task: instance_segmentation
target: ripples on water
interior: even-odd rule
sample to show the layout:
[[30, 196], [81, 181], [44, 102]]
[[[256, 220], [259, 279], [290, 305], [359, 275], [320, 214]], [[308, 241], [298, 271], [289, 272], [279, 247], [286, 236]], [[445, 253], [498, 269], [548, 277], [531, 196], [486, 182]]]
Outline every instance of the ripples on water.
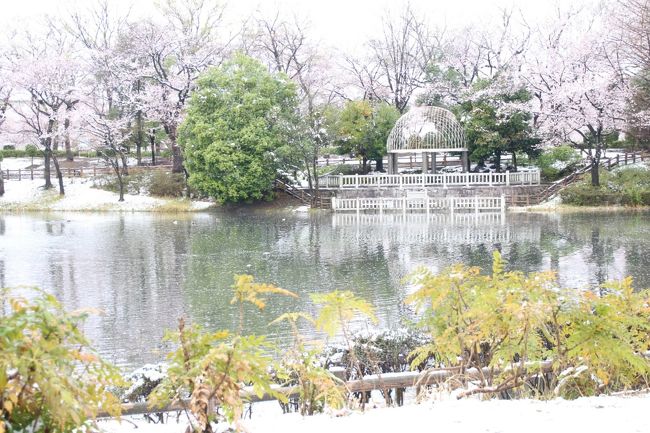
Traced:
[[85, 329], [102, 355], [126, 369], [161, 360], [168, 348], [160, 343], [164, 328], [175, 328], [177, 317], [184, 316], [211, 329], [236, 328], [238, 318], [229, 302], [233, 273], [250, 273], [259, 281], [273, 283], [301, 294], [300, 300], [282, 299], [270, 302], [266, 312], [247, 314], [246, 331], [267, 334], [272, 340], [285, 341], [285, 330], [266, 325], [281, 312], [299, 310], [314, 311], [307, 294], [348, 288], [375, 304], [383, 327], [397, 327], [408, 313], [402, 302], [408, 289], [403, 279], [420, 264], [436, 271], [458, 261], [491, 269], [491, 251], [499, 248], [511, 268], [526, 272], [553, 269], [563, 286], [582, 287], [632, 274], [636, 287], [650, 287], [650, 222], [646, 213], [569, 214], [563, 215], [542, 214], [474, 215], [370, 214], [293, 213], [286, 211], [239, 211], [192, 215], [120, 214], [54, 214], [0, 215], [0, 286], [36, 285], [56, 294], [68, 309], [99, 307], [105, 315], [91, 318]]

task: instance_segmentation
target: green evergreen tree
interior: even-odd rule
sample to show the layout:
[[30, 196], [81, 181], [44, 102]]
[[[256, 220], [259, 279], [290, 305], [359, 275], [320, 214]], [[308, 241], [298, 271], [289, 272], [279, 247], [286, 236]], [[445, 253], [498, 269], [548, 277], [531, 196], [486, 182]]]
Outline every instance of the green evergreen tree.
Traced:
[[368, 161], [375, 160], [377, 170], [383, 170], [383, 157], [386, 153], [386, 141], [391, 130], [400, 115], [399, 111], [389, 104], [383, 103], [373, 104], [365, 99], [355, 101], [348, 101], [340, 112], [334, 126], [337, 143], [341, 154], [352, 153], [361, 159], [364, 173], [369, 172]]
[[190, 185], [221, 202], [233, 202], [257, 200], [268, 196], [278, 171], [282, 168], [283, 156], [291, 154], [289, 134], [296, 123], [297, 102], [295, 87], [284, 75], [270, 74], [260, 62], [243, 55], [239, 54], [221, 66], [207, 71], [197, 82], [197, 88], [190, 99], [187, 117], [180, 130], [180, 142], [184, 149]]

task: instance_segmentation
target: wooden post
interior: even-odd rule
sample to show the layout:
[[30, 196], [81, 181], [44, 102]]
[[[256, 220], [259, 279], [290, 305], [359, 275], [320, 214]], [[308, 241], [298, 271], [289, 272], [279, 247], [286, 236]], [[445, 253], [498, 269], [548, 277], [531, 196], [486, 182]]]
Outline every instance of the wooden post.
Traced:
[[505, 173], [506, 179], [506, 186], [510, 186], [510, 173], [507, 169]]
[[30, 176], [31, 180], [34, 180], [34, 175], [33, 166], [30, 166]]
[[18, 179], [19, 181], [23, 180], [20, 178], [22, 178], [21, 174], [21, 170], [19, 167], [18, 172]]
[[359, 189], [359, 177], [358, 173], [356, 174], [355, 175], [355, 188]]

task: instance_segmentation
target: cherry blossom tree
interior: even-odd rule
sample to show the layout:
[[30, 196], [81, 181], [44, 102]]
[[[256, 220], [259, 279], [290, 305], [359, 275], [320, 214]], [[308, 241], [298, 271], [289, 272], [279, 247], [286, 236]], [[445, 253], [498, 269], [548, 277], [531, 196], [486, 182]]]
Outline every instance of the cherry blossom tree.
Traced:
[[[92, 79], [92, 90], [93, 98], [105, 99], [108, 105], [108, 111], [112, 110], [116, 102], [119, 102], [119, 87], [116, 83], [123, 85], [139, 78], [135, 75], [130, 67], [130, 59], [118, 50], [118, 44], [127, 27], [129, 18], [129, 12], [121, 13], [111, 8], [108, 0], [99, 0], [87, 9], [76, 10], [62, 22], [50, 20], [50, 27], [59, 28], [72, 36], [80, 47], [80, 58]], [[66, 139], [66, 152], [68, 160], [72, 160], [69, 139]], [[66, 114], [74, 109], [74, 104], [66, 103]], [[69, 117], [66, 115], [65, 124], [69, 128]]]
[[291, 147], [302, 161], [302, 166], [306, 173], [310, 189], [316, 198], [319, 193], [317, 166], [320, 149], [330, 141], [324, 126], [324, 112], [338, 97], [339, 85], [336, 74], [328, 67], [333, 54], [328, 49], [321, 46], [310, 36], [308, 26], [304, 21], [295, 16], [291, 19], [285, 19], [278, 13], [270, 18], [258, 17], [254, 21], [258, 29], [251, 35], [245, 35], [244, 45], [250, 54], [263, 61], [273, 71], [286, 74], [296, 85], [299, 103], [299, 122], [291, 126], [292, 131], [290, 135], [293, 142]]
[[438, 40], [427, 24], [411, 6], [407, 5], [399, 14], [392, 14], [387, 11], [383, 24], [383, 30], [380, 36], [369, 41], [367, 45], [369, 57], [364, 60], [349, 57], [347, 63], [357, 85], [364, 93], [364, 98], [387, 101], [396, 107], [401, 113], [405, 112], [415, 92], [425, 86], [426, 73], [427, 69], [438, 53]]
[[550, 142], [570, 142], [582, 151], [590, 161], [592, 186], [599, 186], [599, 165], [607, 145], [607, 138], [626, 128], [626, 112], [631, 92], [630, 86], [621, 63], [619, 47], [608, 40], [607, 33], [608, 23], [606, 9], [585, 8], [577, 11], [561, 12], [552, 23], [541, 27], [536, 33], [537, 45], [526, 66], [525, 73], [537, 99], [537, 126]]
[[22, 130], [36, 139], [44, 153], [45, 189], [52, 188], [50, 169], [50, 163], [54, 164], [58, 181], [60, 195], [64, 194], [63, 177], [55, 151], [55, 146], [61, 138], [69, 137], [69, 124], [60, 120], [69, 118], [69, 107], [76, 105], [82, 96], [81, 87], [85, 72], [67, 38], [50, 27], [45, 35], [26, 34], [13, 48], [12, 79], [17, 92], [25, 96], [24, 101], [10, 103], [13, 110], [22, 121]]
[[147, 62], [143, 77], [154, 84], [147, 86], [145, 91], [149, 114], [161, 122], [169, 139], [172, 153], [172, 171], [176, 173], [184, 171], [182, 153], [177, 141], [178, 128], [183, 118], [185, 105], [199, 75], [210, 66], [217, 65], [222, 62], [233, 37], [220, 38], [219, 32], [222, 28], [223, 6], [214, 0], [193, 0], [185, 2], [168, 0], [162, 4], [162, 12], [166, 21], [163, 25], [150, 20], [133, 24], [127, 37], [130, 42], [131, 56], [141, 58], [145, 58]]
[[[3, 131], [3, 125], [6, 121], [6, 117], [7, 109], [9, 105], [9, 99], [11, 95], [11, 88], [9, 80], [4, 76], [5, 72], [1, 63], [0, 66], [0, 135]], [[4, 181], [0, 166], [0, 196], [4, 195], [5, 191], [4, 185]], [[0, 156], [0, 164], [2, 159]]]
[[107, 105], [100, 105], [91, 106], [84, 118], [84, 129], [93, 140], [93, 147], [101, 158], [110, 165], [114, 172], [118, 181], [119, 189], [119, 202], [124, 201], [124, 176], [128, 174], [125, 164], [119, 164], [125, 160], [128, 149], [127, 144], [130, 139], [132, 131], [129, 124], [129, 116], [125, 116], [113, 118], [106, 112]]

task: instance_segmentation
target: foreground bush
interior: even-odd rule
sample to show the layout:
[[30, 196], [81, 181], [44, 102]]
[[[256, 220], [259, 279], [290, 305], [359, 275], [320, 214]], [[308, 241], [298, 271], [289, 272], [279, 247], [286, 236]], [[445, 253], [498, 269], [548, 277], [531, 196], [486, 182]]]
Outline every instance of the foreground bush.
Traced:
[[70, 432], [94, 419], [101, 410], [116, 416], [120, 414], [119, 400], [106, 389], [121, 382], [118, 371], [100, 359], [90, 348], [87, 340], [79, 329], [87, 313], [83, 312], [66, 313], [56, 299], [51, 295], [36, 290], [33, 300], [16, 295], [4, 288], [0, 293], [0, 305], [7, 308], [0, 311], [0, 433], [28, 431], [33, 432]]
[[435, 276], [427, 271], [418, 271], [413, 280], [420, 288], [407, 299], [421, 313], [420, 326], [430, 334], [431, 342], [415, 350], [413, 364], [427, 362], [429, 366], [451, 368], [458, 372], [457, 379], [463, 383], [473, 381], [478, 385], [460, 396], [481, 393], [507, 393], [518, 390], [530, 390], [570, 397], [616, 391], [647, 386], [650, 379], [650, 363], [643, 353], [650, 347], [650, 291], [633, 291], [630, 279], [606, 284], [596, 292], [574, 289], [559, 289], [551, 272], [524, 274], [520, 272], [506, 272], [499, 253], [495, 251], [492, 275], [482, 275], [479, 268], [454, 265]]

